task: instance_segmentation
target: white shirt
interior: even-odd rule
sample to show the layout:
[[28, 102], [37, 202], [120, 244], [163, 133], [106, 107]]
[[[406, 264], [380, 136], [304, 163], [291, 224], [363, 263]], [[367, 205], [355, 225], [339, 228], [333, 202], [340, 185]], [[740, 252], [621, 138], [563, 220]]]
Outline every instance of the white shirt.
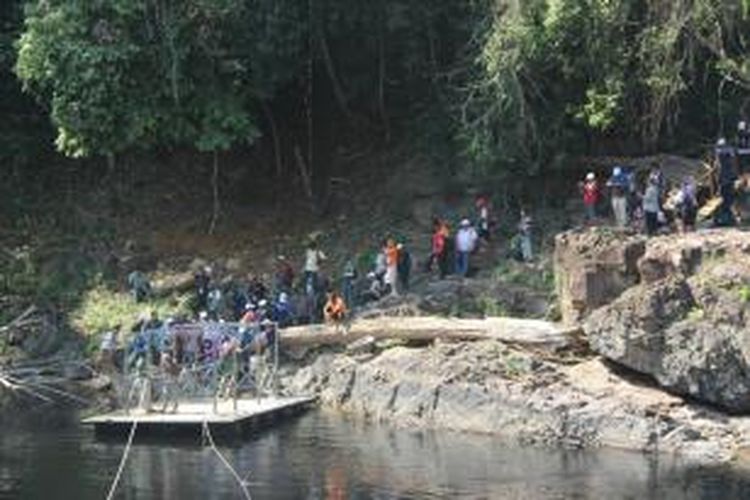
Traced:
[[375, 273], [380, 274], [385, 273], [387, 268], [387, 259], [384, 251], [380, 251], [376, 256], [375, 265]]
[[659, 190], [657, 185], [653, 184], [649, 184], [645, 192], [643, 199], [643, 211], [650, 213], [659, 213]]
[[113, 331], [108, 331], [103, 334], [100, 347], [102, 351], [113, 351], [117, 349], [117, 344], [116, 333]]
[[471, 252], [474, 250], [478, 237], [476, 231], [473, 227], [460, 228], [456, 235], [456, 248], [458, 252]]
[[305, 262], [304, 271], [309, 272], [319, 272], [320, 262], [325, 259], [325, 255], [321, 251], [312, 249], [307, 249], [305, 256]]

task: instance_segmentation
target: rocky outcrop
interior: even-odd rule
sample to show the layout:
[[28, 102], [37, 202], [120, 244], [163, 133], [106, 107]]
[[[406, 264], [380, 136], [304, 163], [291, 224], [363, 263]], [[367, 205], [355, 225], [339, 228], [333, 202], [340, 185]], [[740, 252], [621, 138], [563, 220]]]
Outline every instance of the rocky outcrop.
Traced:
[[340, 410], [365, 419], [388, 422], [403, 427], [426, 427], [495, 434], [515, 443], [575, 447], [612, 446], [631, 449], [669, 452], [694, 462], [706, 463], [725, 462], [733, 457], [744, 436], [738, 425], [719, 414], [689, 404], [658, 389], [621, 379], [599, 360], [585, 360], [571, 366], [539, 359], [538, 355], [493, 341], [438, 344], [427, 348], [394, 347], [367, 354], [321, 353], [309, 364], [288, 371], [282, 378], [284, 389], [295, 394], [315, 392], [326, 407]]
[[561, 315], [564, 322], [570, 324], [580, 321], [597, 308], [610, 302], [639, 281], [637, 263], [644, 253], [646, 245], [646, 238], [610, 228], [596, 228], [589, 230], [579, 230], [562, 233], [556, 237], [554, 257], [555, 281]]
[[704, 233], [651, 239], [638, 265], [640, 284], [630, 289], [610, 304], [595, 311], [586, 321], [585, 330], [593, 350], [615, 362], [653, 377], [662, 386], [674, 392], [739, 413], [750, 412], [750, 234], [740, 231], [712, 231]]

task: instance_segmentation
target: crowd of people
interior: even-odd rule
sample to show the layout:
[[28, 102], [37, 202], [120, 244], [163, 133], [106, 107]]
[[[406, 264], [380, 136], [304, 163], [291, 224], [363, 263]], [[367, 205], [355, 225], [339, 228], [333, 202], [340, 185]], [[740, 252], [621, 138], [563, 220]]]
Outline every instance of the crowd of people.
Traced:
[[[650, 236], [676, 229], [682, 232], [695, 230], [700, 202], [709, 200], [699, 200], [699, 187], [691, 174], [672, 184], [668, 182], [659, 163], [654, 163], [645, 178], [640, 179], [635, 169], [619, 166], [613, 167], [611, 174], [602, 185], [594, 172], [589, 172], [579, 186], [584, 207], [584, 217], [587, 225], [593, 225], [607, 213], [607, 199], [617, 227], [630, 227], [643, 232]], [[723, 138], [718, 139], [715, 150], [715, 178], [719, 197], [713, 211], [713, 223], [718, 227], [735, 225], [739, 219], [735, 204], [739, 180], [743, 174], [750, 172], [750, 134], [744, 121], [738, 124], [737, 142], [733, 145]]]
[[[242, 379], [250, 370], [251, 358], [275, 346], [278, 328], [320, 322], [345, 327], [353, 309], [388, 296], [397, 296], [410, 291], [413, 270], [419, 268], [431, 276], [436, 270], [440, 280], [452, 274], [465, 279], [476, 267], [473, 256], [492, 240], [493, 227], [489, 197], [477, 196], [472, 216], [458, 219], [434, 218], [429, 251], [423, 266], [417, 266], [407, 241], [394, 237], [385, 238], [380, 242], [369, 265], [351, 255], [340, 269], [334, 269], [317, 237], [311, 236], [305, 246], [299, 275], [289, 258], [282, 255], [276, 257], [272, 275], [249, 274], [242, 280], [213, 266], [202, 266], [193, 274], [192, 315], [162, 318], [154, 310], [141, 316], [131, 328], [125, 349], [119, 347], [121, 325], [104, 334], [100, 346], [101, 368], [116, 368], [138, 374], [143, 381], [158, 372], [166, 378], [163, 394], [164, 408], [174, 403], [181, 378], [192, 371], [211, 372], [221, 381]], [[521, 261], [531, 261], [531, 219], [521, 210], [517, 233], [512, 242], [512, 255]], [[126, 278], [126, 284], [134, 302], [148, 304], [154, 295], [147, 274], [134, 269]]]

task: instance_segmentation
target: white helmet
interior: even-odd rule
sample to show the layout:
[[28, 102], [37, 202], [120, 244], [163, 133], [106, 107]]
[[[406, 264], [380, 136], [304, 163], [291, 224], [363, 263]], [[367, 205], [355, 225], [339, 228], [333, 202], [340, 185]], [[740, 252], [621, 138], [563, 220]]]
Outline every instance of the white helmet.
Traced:
[[586, 180], [588, 181], [592, 181], [595, 180], [595, 175], [593, 172], [589, 172], [586, 176]]
[[619, 176], [622, 174], [622, 170], [621, 167], [617, 166], [613, 168], [613, 176]]

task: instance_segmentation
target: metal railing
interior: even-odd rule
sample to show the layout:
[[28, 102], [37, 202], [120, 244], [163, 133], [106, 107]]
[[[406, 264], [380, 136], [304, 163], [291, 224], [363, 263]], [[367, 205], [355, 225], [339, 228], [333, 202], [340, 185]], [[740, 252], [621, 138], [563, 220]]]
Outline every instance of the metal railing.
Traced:
[[[138, 352], [126, 352], [122, 364], [122, 372], [115, 385], [120, 407], [128, 413], [135, 409], [154, 411], [160, 407], [159, 411], [176, 410], [181, 402], [212, 399], [214, 411], [218, 411], [218, 404], [223, 401], [231, 401], [234, 409], [241, 394], [250, 394], [259, 398], [276, 394], [278, 385], [277, 380], [279, 357], [279, 339], [278, 324], [273, 324], [273, 343], [263, 343], [262, 333], [267, 338], [267, 331], [255, 326], [247, 327], [238, 323], [205, 322], [166, 326], [150, 331], [144, 330], [139, 333], [141, 342], [146, 341], [148, 348]], [[219, 342], [219, 346], [211, 345], [202, 353], [192, 352], [181, 360], [175, 360], [177, 370], [168, 371], [154, 360], [167, 350], [173, 351], [175, 336], [182, 332], [189, 331], [201, 338], [205, 332], [212, 331], [212, 342]], [[220, 345], [229, 340], [239, 346], [227, 354], [221, 352]], [[256, 330], [243, 345], [243, 336], [248, 334], [247, 328]], [[134, 350], [132, 343], [128, 351]]]

